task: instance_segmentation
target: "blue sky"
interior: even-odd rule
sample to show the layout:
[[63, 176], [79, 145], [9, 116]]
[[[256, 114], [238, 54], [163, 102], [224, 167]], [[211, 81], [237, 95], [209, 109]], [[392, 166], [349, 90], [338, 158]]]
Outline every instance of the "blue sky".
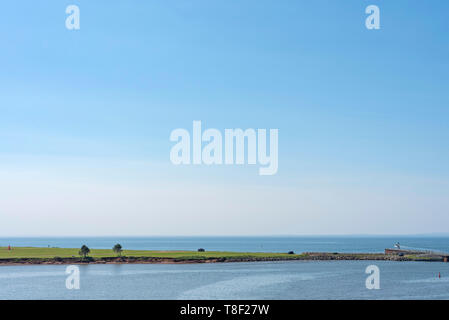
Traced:
[[[45, 235], [260, 234], [430, 233], [447, 231], [449, 200], [449, 36], [448, 1], [336, 1], [19, 1], [3, 4], [0, 14], [0, 175], [1, 233], [8, 235]], [[174, 167], [169, 161], [170, 131], [176, 128], [191, 128], [193, 120], [201, 120], [206, 128], [279, 128], [279, 170], [276, 176], [260, 177], [253, 166]], [[80, 5], [82, 29], [72, 32], [65, 28], [65, 7], [70, 4]], [[379, 5], [381, 15], [381, 30], [365, 29], [365, 7], [371, 4]], [[83, 216], [93, 221], [88, 227], [80, 222]], [[96, 221], [110, 221], [100, 226]]]

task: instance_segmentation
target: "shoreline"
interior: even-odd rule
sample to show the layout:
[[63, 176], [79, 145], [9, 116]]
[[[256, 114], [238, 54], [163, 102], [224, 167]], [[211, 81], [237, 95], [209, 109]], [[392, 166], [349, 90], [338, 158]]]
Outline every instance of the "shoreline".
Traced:
[[[182, 257], [133, 256], [112, 257], [88, 257], [86, 260], [79, 257], [46, 257], [44, 258], [34, 257], [0, 258], [0, 266], [39, 265], [97, 264], [183, 264], [206, 263], [256, 262], [279, 261], [399, 261], [397, 262], [410, 261], [444, 262], [444, 256], [432, 254], [424, 255], [406, 255], [402, 256], [382, 253], [340, 253], [318, 252], [308, 252], [300, 254], [287, 254], [276, 256], [271, 253], [258, 253], [258, 256], [247, 253], [241, 253], [235, 256], [229, 256], [229, 253], [223, 253], [223, 256], [209, 256], [205, 251], [202, 255]], [[152, 253], [157, 256], [157, 251]], [[217, 255], [216, 251], [213, 255]]]

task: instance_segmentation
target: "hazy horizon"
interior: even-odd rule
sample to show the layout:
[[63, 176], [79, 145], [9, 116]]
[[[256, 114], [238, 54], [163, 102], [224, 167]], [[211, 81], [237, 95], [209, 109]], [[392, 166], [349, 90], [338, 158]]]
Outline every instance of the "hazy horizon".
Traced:
[[20, 236], [22, 235], [1, 236], [0, 239], [15, 238], [83, 238], [81, 237], [90, 238], [165, 238], [163, 237], [172, 238], [186, 238], [190, 237], [194, 238], [220, 237], [226, 238], [227, 237], [239, 237], [243, 238], [246, 237], [251, 238], [264, 237], [268, 238], [273, 237], [273, 238], [277, 237], [281, 238], [286, 237], [361, 237], [359, 238], [368, 237], [408, 237], [443, 237], [441, 238], [449, 237], [449, 233], [429, 233], [427, 234], [251, 234], [253, 235], [237, 234], [233, 235], [227, 234], [181, 235], [183, 234], [161, 235], [110, 235], [106, 234], [102, 235], [34, 235], [30, 236], [26, 235]]

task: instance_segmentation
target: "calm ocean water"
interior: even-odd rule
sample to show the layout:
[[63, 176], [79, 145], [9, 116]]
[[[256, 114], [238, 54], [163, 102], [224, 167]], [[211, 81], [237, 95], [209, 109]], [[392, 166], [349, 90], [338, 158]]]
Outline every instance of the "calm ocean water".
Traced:
[[[0, 299], [449, 299], [449, 263], [368, 261], [292, 261], [286, 262], [231, 263], [168, 265], [83, 265], [79, 267], [81, 286], [80, 290], [68, 290], [65, 286], [66, 277], [64, 265], [0, 266]], [[84, 243], [93, 248], [111, 248], [114, 243], [119, 242], [127, 249], [188, 249], [195, 250], [200, 247], [210, 250], [256, 251], [271, 251], [284, 252], [288, 250], [307, 251], [378, 252], [398, 241], [406, 247], [448, 251], [449, 238], [411, 237], [194, 237], [149, 237], [143, 238], [30, 238], [0, 239], [0, 245], [78, 247]], [[365, 270], [369, 264], [376, 264], [380, 270], [380, 290], [368, 290], [365, 286], [366, 275]]]
[[[373, 263], [380, 268], [380, 290], [368, 290], [365, 286], [365, 268], [374, 262], [358, 261], [337, 261], [333, 262], [319, 261], [232, 263], [212, 264], [164, 265], [96, 265], [80, 266], [80, 290], [68, 290], [65, 286], [66, 277], [65, 270], [66, 266], [0, 266], [0, 299], [449, 299], [449, 263], [403, 262], [391, 262], [381, 261]], [[438, 272], [443, 276], [439, 279]]]
[[321, 236], [292, 236], [276, 237], [271, 237], [81, 237], [25, 238], [0, 238], [0, 246], [27, 246], [73, 248], [78, 248], [85, 244], [91, 248], [104, 249], [110, 249], [115, 243], [120, 243], [124, 249], [172, 250], [196, 250], [203, 247], [207, 250], [251, 252], [286, 252], [292, 250], [296, 252], [318, 251], [335, 252], [383, 252], [385, 248], [392, 247], [398, 240], [404, 248], [415, 248], [449, 252], [449, 237], [411, 237], [397, 236], [381, 237], [331, 236], [327, 237]]

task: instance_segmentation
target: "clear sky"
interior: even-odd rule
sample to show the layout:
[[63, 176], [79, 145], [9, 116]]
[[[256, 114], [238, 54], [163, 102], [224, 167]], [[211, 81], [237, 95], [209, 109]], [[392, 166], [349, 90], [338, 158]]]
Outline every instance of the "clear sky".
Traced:
[[[449, 1], [275, 0], [206, 0], [142, 1], [133, 0], [29, 1], [18, 0], [2, 3], [0, 14], [0, 234], [4, 236], [46, 235], [180, 235], [359, 234], [401, 234], [447, 232], [449, 223]], [[204, 128], [279, 128], [279, 170], [275, 176], [258, 176], [258, 166], [173, 166], [170, 161], [170, 132], [176, 128], [192, 129], [192, 120], [202, 120]], [[80, 7], [80, 30], [70, 31], [65, 28], [66, 6], [74, 3]], [[367, 30], [365, 8], [371, 4], [379, 5], [381, 30]]]

